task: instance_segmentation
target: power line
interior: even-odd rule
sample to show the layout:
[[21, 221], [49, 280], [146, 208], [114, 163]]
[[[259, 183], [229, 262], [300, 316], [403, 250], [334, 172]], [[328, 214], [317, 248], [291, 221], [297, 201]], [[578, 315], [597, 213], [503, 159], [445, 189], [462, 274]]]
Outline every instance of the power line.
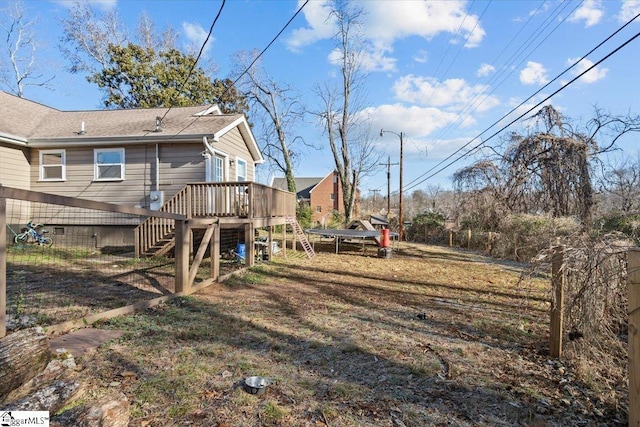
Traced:
[[[424, 178], [406, 189], [409, 190], [421, 184], [449, 167], [455, 163], [471, 154], [494, 137], [517, 121], [572, 84], [577, 80], [637, 38], [640, 37], [640, 31], [632, 37], [595, 63], [576, 76], [567, 83], [529, 109], [494, 133], [487, 138], [476, 145], [467, 152], [447, 164], [430, 175]], [[479, 138], [482, 134], [486, 132], [497, 123], [497, 121], [479, 135], [474, 138], [454, 153], [455, 154], [475, 140]], [[421, 178], [447, 160], [445, 159], [420, 176]], [[553, 80], [555, 80], [585, 58], [583, 57]], [[516, 110], [514, 109], [502, 117], [499, 121], [505, 118]], [[630, 22], [636, 19], [640, 14], [635, 16]], [[447, 159], [453, 156], [451, 154]], [[528, 98], [529, 99], [534, 95]]]
[[[227, 93], [251, 68], [258, 60], [275, 42], [288, 27], [291, 23], [299, 14], [309, 2], [311, 0], [306, 0], [298, 9], [282, 28], [262, 50], [245, 70], [224, 90], [220, 96], [221, 99]], [[173, 136], [177, 136], [194, 124], [201, 116], [196, 116], [193, 121], [184, 127], [180, 130]]]
[[[550, 16], [545, 19], [509, 58], [505, 64], [500, 67], [500, 71], [490, 78], [486, 84], [484, 89], [473, 97], [462, 109], [455, 120], [438, 132], [434, 139], [444, 139], [447, 134], [460, 126], [464, 119], [468, 117], [476, 111], [481, 102], [496, 91], [515, 71], [525, 60], [527, 56], [514, 66], [513, 64], [522, 53], [541, 35], [545, 32], [551, 22], [554, 22], [556, 17], [562, 13], [569, 3], [564, 1], [554, 10]], [[565, 22], [580, 5], [580, 2], [542, 39], [528, 54], [529, 56], [534, 52]], [[501, 52], [492, 63], [496, 64], [497, 60], [511, 43], [511, 41]], [[531, 21], [531, 16], [530, 18], [514, 37], [517, 37], [525, 26]], [[479, 77], [474, 83], [475, 86], [480, 81]], [[506, 75], [504, 70], [510, 70]], [[500, 79], [495, 85], [492, 84]], [[489, 91], [489, 87], [493, 88]]]
[[[494, 122], [482, 132], [459, 148], [408, 184], [409, 189], [413, 188], [424, 181], [424, 180], [415, 185], [413, 184], [451, 158], [478, 139], [480, 138], [492, 128], [513, 113], [519, 108], [553, 83], [598, 49], [616, 35], [629, 25], [640, 16], [640, 14], [638, 14], [615, 31], [575, 62], [550, 81], [535, 92], [507, 113]], [[513, 123], [512, 121], [509, 125]], [[487, 141], [486, 139], [483, 143]]]
[[[193, 63], [188, 72], [186, 77], [183, 81], [178, 91], [180, 93], [192, 75], [195, 68], [202, 55], [207, 44], [212, 34], [213, 29], [217, 22], [225, 5], [226, 0], [222, 0], [222, 3], [219, 9], [217, 14], [212, 23], [206, 38], [203, 43]], [[173, 106], [169, 106], [169, 107], [162, 117], [161, 117], [160, 121], [161, 123], [171, 110]]]

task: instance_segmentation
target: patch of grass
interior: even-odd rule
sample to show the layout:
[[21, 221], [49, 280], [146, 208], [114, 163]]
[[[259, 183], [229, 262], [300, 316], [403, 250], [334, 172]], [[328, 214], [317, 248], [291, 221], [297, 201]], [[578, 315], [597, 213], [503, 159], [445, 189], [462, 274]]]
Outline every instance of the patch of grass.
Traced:
[[272, 401], [268, 401], [264, 407], [264, 415], [268, 420], [272, 421], [276, 421], [280, 420], [286, 416], [288, 412], [285, 408], [281, 407], [277, 402]]
[[[551, 368], [545, 371], [546, 357], [538, 350], [547, 343], [546, 327], [534, 327], [548, 323], [548, 312], [543, 303], [528, 304], [527, 295], [544, 295], [545, 282], [539, 291], [525, 293], [516, 287], [519, 271], [507, 270], [476, 254], [426, 246], [409, 246], [386, 261], [360, 252], [334, 254], [330, 246], [310, 261], [302, 257], [281, 257], [184, 298], [104, 322], [103, 326], [129, 332], [116, 342], [99, 348], [78, 374], [93, 392], [116, 380], [132, 404], [133, 426], [150, 419], [151, 425], [232, 426], [283, 426], [326, 425], [347, 427], [399, 425], [398, 419], [406, 425], [468, 425], [471, 419], [487, 425], [518, 425], [522, 411], [504, 411], [505, 401], [525, 409], [534, 399], [545, 398], [551, 405], [545, 419], [555, 425], [575, 425], [577, 420], [598, 423], [597, 419], [583, 413], [575, 415], [556, 398], [560, 379]], [[277, 380], [262, 397], [250, 395], [237, 385], [249, 375], [263, 375]], [[585, 405], [600, 398], [582, 382], [576, 396]], [[121, 379], [117, 374], [125, 369], [139, 374], [134, 380]], [[624, 409], [624, 391], [621, 387], [614, 399]], [[447, 366], [451, 377], [441, 377]], [[526, 314], [516, 308], [525, 306]]]

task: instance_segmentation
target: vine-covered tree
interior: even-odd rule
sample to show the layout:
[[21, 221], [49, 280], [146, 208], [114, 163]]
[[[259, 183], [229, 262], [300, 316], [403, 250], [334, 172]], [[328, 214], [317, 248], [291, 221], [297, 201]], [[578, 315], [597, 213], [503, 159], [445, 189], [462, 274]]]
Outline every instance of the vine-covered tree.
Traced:
[[[584, 132], [574, 131], [563, 116], [551, 106], [544, 106], [533, 118], [536, 122], [535, 131], [526, 135], [512, 133], [508, 136], [506, 149], [496, 158], [485, 158], [456, 172], [453, 179], [457, 189], [476, 205], [474, 211], [479, 212], [481, 206], [485, 216], [483, 226], [495, 227], [504, 213], [545, 213], [554, 217], [577, 216], [585, 227], [590, 224], [594, 204], [594, 192], [592, 176], [593, 164], [600, 154], [614, 147], [617, 140], [626, 133], [638, 130], [640, 121], [637, 117], [614, 117], [597, 110], [594, 118], [589, 121]], [[596, 143], [599, 137], [602, 141], [602, 148]]]
[[234, 88], [232, 80], [209, 79], [201, 68], [195, 65], [196, 60], [194, 56], [182, 53], [175, 49], [159, 52], [130, 43], [124, 46], [110, 45], [108, 51], [108, 61], [103, 69], [88, 77], [89, 81], [97, 84], [106, 94], [104, 105], [108, 108], [147, 108], [199, 105], [215, 103], [226, 113], [244, 113], [247, 108], [246, 99]]

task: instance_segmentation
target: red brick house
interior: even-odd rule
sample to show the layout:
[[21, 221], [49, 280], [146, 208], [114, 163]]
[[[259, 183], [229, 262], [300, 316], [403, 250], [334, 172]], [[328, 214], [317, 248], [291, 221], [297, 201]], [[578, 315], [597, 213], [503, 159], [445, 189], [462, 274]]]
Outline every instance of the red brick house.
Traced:
[[[296, 197], [299, 204], [306, 204], [312, 208], [312, 221], [325, 227], [331, 220], [335, 210], [344, 215], [344, 209], [341, 184], [337, 171], [333, 171], [323, 177], [305, 177], [295, 178], [296, 188]], [[281, 178], [272, 178], [271, 187], [287, 190], [286, 178]]]

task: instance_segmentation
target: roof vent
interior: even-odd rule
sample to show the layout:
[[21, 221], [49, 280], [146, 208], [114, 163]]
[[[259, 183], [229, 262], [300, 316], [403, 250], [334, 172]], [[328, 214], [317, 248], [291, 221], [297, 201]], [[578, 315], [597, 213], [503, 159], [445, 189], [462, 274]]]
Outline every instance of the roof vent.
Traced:
[[162, 125], [162, 118], [159, 116], [157, 116], [155, 122], [155, 132], [161, 132], [162, 130], [161, 123]]
[[86, 133], [85, 130], [85, 123], [83, 120], [81, 123], [81, 127], [80, 131], [77, 132], [78, 135], [84, 135]]

